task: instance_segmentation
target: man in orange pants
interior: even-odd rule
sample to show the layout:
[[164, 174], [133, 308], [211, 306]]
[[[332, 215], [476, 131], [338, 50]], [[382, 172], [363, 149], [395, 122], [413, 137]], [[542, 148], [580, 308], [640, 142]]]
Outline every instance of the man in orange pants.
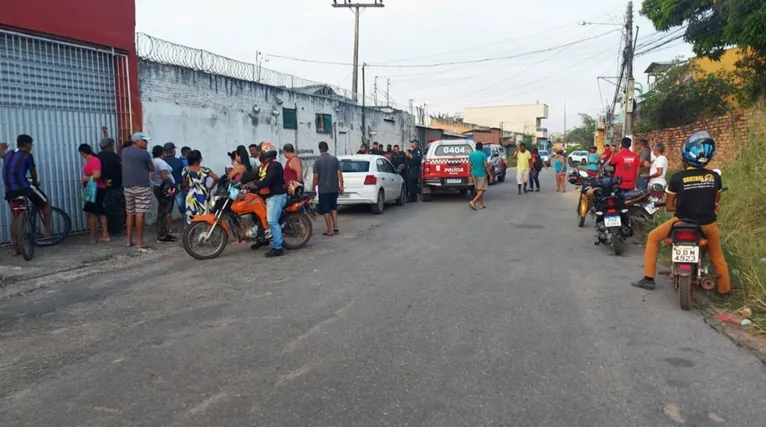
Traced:
[[667, 190], [667, 211], [675, 212], [675, 216], [652, 231], [647, 238], [644, 265], [644, 278], [632, 284], [633, 286], [650, 290], [655, 288], [656, 265], [661, 242], [669, 236], [673, 224], [681, 219], [693, 221], [700, 225], [708, 241], [707, 252], [718, 277], [717, 288], [719, 294], [728, 295], [731, 289], [728, 267], [721, 247], [720, 230], [716, 222], [722, 184], [720, 175], [714, 171], [705, 168], [715, 155], [715, 142], [708, 132], [696, 132], [686, 140], [681, 148], [681, 156], [686, 170], [676, 173], [670, 179]]

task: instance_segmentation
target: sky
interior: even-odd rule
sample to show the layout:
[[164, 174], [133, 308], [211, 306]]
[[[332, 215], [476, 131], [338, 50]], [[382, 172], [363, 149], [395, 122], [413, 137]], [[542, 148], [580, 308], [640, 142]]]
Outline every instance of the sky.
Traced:
[[[620, 24], [624, 22], [627, 1], [603, 0], [472, 0], [384, 0], [385, 8], [367, 8], [361, 15], [359, 61], [371, 64], [366, 70], [366, 91], [371, 97], [377, 75], [379, 103], [386, 98], [387, 83], [390, 78], [389, 100], [407, 110], [411, 98], [414, 105], [425, 105], [430, 114], [461, 112], [463, 107], [544, 103], [549, 105], [549, 118], [542, 124], [553, 133], [579, 125], [579, 113], [598, 115], [611, 101], [616, 87], [596, 77], [616, 77], [619, 73]], [[332, 0], [136, 0], [137, 30], [155, 37], [253, 63], [260, 57], [264, 68], [350, 89], [352, 76], [354, 16], [350, 10], [331, 7]], [[690, 46], [678, 40], [635, 58], [636, 82], [646, 84], [645, 68], [652, 62], [692, 56]], [[662, 40], [650, 22], [638, 14], [641, 1], [637, 0], [634, 5], [640, 53], [642, 44]], [[336, 63], [332, 64], [298, 61], [281, 57]], [[447, 65], [441, 64], [467, 61], [477, 62]], [[582, 20], [595, 25], [578, 25]]]

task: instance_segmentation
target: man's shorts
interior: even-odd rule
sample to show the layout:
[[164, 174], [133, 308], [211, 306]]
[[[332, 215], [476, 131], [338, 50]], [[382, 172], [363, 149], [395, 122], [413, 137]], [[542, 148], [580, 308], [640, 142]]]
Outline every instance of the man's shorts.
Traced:
[[30, 187], [12, 191], [7, 192], [5, 197], [9, 204], [10, 205], [13, 199], [20, 197], [24, 197], [28, 198], [33, 205], [40, 209], [44, 208], [48, 202], [48, 197], [41, 189], [34, 185], [30, 183]]
[[520, 184], [528, 183], [529, 179], [529, 169], [518, 169], [517, 167], [517, 183]]
[[475, 177], [474, 180], [475, 189], [478, 191], [486, 191], [488, 187], [488, 181], [487, 177]]
[[336, 192], [334, 193], [319, 193], [318, 201], [317, 206], [317, 210], [319, 214], [328, 214], [333, 211], [337, 211], [337, 206], [338, 193]]
[[126, 206], [126, 211], [127, 215], [144, 214], [149, 213], [151, 210], [152, 192], [150, 187], [126, 187], [124, 190]]

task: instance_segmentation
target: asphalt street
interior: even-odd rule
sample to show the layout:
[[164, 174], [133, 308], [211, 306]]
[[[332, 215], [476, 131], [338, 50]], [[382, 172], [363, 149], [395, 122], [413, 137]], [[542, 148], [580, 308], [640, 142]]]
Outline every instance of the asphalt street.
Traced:
[[271, 262], [246, 247], [230, 247], [217, 261], [193, 261], [180, 249], [137, 266], [108, 265], [98, 273], [3, 301], [0, 307], [0, 424], [4, 426], [636, 426], [695, 425], [764, 426], [766, 417], [766, 366], [705, 324], [699, 311], [683, 312], [669, 283], [650, 293], [628, 285], [641, 274], [641, 247], [629, 246], [625, 257], [613, 257], [605, 247], [593, 246], [592, 219], [583, 230], [576, 227], [575, 193], [556, 194], [552, 172], [543, 173], [543, 193], [518, 196], [513, 181], [489, 187], [486, 210], [470, 211], [465, 197], [437, 197], [434, 202], [390, 207], [380, 217], [362, 210], [341, 214], [341, 235], [324, 238], [320, 221], [315, 222], [315, 236], [308, 247]]

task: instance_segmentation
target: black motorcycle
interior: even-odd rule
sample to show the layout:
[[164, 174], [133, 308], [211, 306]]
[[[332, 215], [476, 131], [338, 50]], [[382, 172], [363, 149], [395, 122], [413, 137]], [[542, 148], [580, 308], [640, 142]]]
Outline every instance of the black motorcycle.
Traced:
[[596, 235], [597, 239], [595, 245], [605, 244], [611, 246], [615, 255], [622, 255], [624, 248], [625, 240], [633, 235], [633, 229], [629, 215], [623, 191], [619, 187], [621, 182], [620, 178], [601, 177], [594, 184], [595, 196]]

